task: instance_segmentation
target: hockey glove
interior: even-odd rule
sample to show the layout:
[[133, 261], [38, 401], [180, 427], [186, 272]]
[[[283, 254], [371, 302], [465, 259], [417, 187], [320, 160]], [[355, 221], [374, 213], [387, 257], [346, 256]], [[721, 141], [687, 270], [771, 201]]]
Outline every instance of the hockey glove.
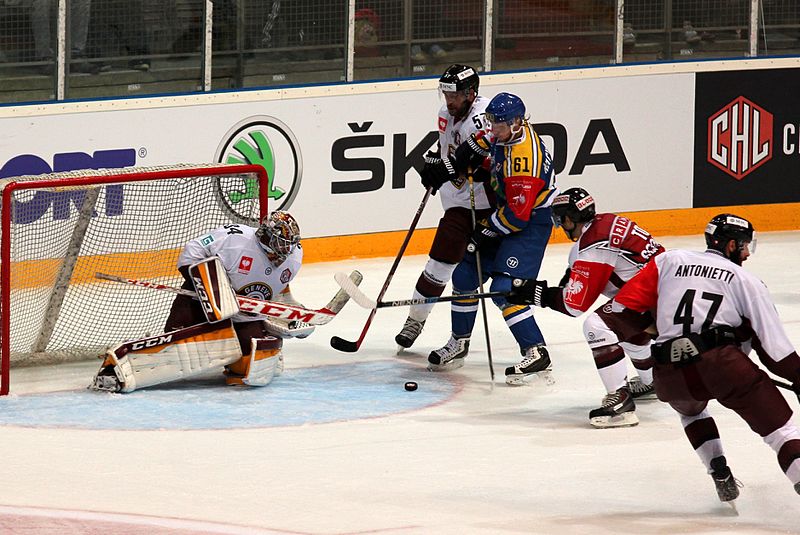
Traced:
[[456, 179], [457, 175], [450, 159], [446, 156], [440, 157], [437, 153], [428, 152], [425, 157], [425, 165], [420, 173], [422, 185], [430, 189], [433, 195], [443, 185], [447, 182]]
[[467, 248], [467, 252], [473, 254], [477, 252], [486, 241], [494, 239], [500, 236], [500, 233], [494, 231], [482, 222], [479, 222], [476, 227], [471, 236]]
[[481, 182], [479, 183], [488, 182], [491, 180], [491, 172], [482, 166], [473, 170], [473, 178], [474, 182]]
[[455, 169], [457, 174], [466, 173], [470, 169], [477, 169], [482, 166], [484, 162], [490, 153], [490, 145], [480, 131], [477, 135], [473, 134], [457, 147], [455, 153]]
[[287, 321], [279, 319], [270, 319], [263, 320], [267, 331], [272, 335], [283, 339], [292, 338], [306, 338], [315, 331], [315, 326], [298, 320]]
[[571, 269], [572, 268], [568, 267], [565, 272], [558, 284], [559, 287], [565, 287], [569, 281], [571, 277]]
[[512, 289], [506, 297], [507, 301], [512, 304], [526, 305], [531, 304], [540, 307], [544, 307], [544, 294], [548, 287], [546, 281], [540, 281], [532, 279], [514, 279], [512, 282]]

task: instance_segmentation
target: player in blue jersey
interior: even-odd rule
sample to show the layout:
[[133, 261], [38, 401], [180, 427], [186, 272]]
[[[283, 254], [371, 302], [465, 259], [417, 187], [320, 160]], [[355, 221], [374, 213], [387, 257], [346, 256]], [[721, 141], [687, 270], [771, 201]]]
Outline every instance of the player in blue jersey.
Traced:
[[[456, 150], [456, 170], [468, 174], [481, 167], [490, 169], [489, 183], [497, 198], [497, 208], [486, 218], [479, 221], [472, 235], [467, 255], [453, 273], [453, 294], [474, 293], [479, 287], [478, 272], [475, 251], [479, 251], [483, 276], [492, 279], [490, 291], [509, 292], [514, 278], [532, 278], [538, 274], [552, 229], [550, 204], [557, 191], [551, 156], [542, 140], [527, 121], [525, 105], [517, 95], [502, 92], [492, 99], [485, 111], [490, 128], [472, 135]], [[520, 363], [505, 370], [507, 384], [523, 384], [526, 376], [550, 369], [550, 360], [543, 336], [534, 318], [533, 311], [528, 305], [513, 305], [502, 297], [494, 299], [518, 344], [523, 358]], [[452, 302], [452, 333], [447, 345], [429, 354], [429, 369], [436, 371], [460, 368], [468, 351], [470, 338], [479, 306], [476, 299], [465, 299]]]

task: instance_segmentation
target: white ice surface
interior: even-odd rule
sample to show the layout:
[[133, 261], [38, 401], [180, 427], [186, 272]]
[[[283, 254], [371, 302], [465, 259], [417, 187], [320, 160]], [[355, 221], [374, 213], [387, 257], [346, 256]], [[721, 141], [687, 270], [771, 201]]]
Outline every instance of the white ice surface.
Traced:
[[[800, 533], [800, 499], [780, 470], [774, 452], [733, 413], [712, 402], [731, 468], [744, 485], [738, 503], [739, 517], [718, 502], [712, 483], [682, 432], [679, 420], [667, 405], [654, 401], [638, 403], [639, 427], [596, 431], [588, 425], [587, 412], [598, 404], [604, 392], [581, 334], [581, 322], [545, 309], [536, 313], [552, 354], [556, 384], [511, 388], [502, 383], [503, 368], [518, 362], [518, 351], [497, 310], [490, 305], [489, 316], [496, 381], [491, 385], [480, 314], [465, 367], [453, 373], [464, 387], [448, 401], [421, 410], [362, 420], [257, 429], [206, 431], [130, 431], [41, 428], [34, 419], [26, 427], [0, 426], [0, 532], [49, 533], [129, 533], [112, 527], [95, 531], [97, 519], [113, 522], [118, 514], [154, 524], [144, 532], [155, 533], [508, 533], [704, 533]], [[358, 353], [340, 353], [328, 346], [331, 335], [357, 340], [369, 312], [350, 303], [336, 319], [305, 340], [285, 344], [287, 372], [312, 366], [396, 359], [423, 367], [427, 353], [443, 344], [449, 336], [449, 305], [437, 305], [413, 351], [397, 357], [393, 339], [406, 317], [407, 308], [380, 309]], [[758, 251], [745, 265], [767, 282], [793, 343], [800, 345], [800, 294], [796, 275], [800, 261], [800, 233], [760, 234]], [[378, 293], [393, 259], [384, 258], [305, 265], [293, 286], [293, 294], [308, 305], [322, 306], [336, 290], [332, 273], [360, 269], [364, 274], [363, 290], [372, 297]], [[13, 396], [84, 387], [98, 366], [95, 362], [57, 367], [11, 370]], [[427, 257], [404, 258], [385, 298], [407, 299]], [[550, 246], [540, 277], [555, 283], [563, 273], [568, 245]], [[662, 239], [665, 246], [701, 249], [702, 236]], [[26, 531], [22, 520], [38, 511], [49, 519]], [[62, 523], [68, 515], [77, 515], [88, 523]], [[795, 410], [799, 402], [786, 396]]]

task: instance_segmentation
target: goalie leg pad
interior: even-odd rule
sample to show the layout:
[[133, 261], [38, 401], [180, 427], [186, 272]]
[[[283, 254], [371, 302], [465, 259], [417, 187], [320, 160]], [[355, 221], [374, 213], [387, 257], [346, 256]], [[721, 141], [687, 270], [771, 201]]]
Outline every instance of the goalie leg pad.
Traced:
[[224, 366], [238, 360], [242, 356], [238, 340], [230, 321], [214, 324], [203, 324], [147, 338], [123, 343], [109, 350], [104, 356], [103, 364], [90, 385], [92, 389], [127, 393], [138, 389], [183, 379], [201, 374], [213, 369], [220, 369]]
[[191, 265], [188, 270], [203, 311], [209, 323], [215, 323], [231, 317], [239, 313], [239, 307], [236, 296], [221, 260], [216, 256]]
[[271, 336], [251, 339], [251, 352], [226, 367], [225, 371], [227, 384], [232, 385], [265, 386], [271, 382], [275, 375], [279, 375], [282, 370], [282, 339]]

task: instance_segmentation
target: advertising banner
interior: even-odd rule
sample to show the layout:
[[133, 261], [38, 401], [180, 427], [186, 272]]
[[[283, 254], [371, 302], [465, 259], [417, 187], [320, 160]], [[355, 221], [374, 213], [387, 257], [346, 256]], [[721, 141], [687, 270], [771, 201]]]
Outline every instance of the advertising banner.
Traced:
[[[270, 91], [250, 93], [246, 102], [236, 93], [215, 95], [213, 102], [165, 96], [148, 108], [146, 98], [135, 108], [116, 109], [114, 100], [60, 105], [59, 113], [0, 118], [0, 177], [89, 168], [220, 162], [262, 164], [273, 178], [269, 193], [270, 209], [289, 209], [300, 223], [304, 238], [374, 233], [406, 229], [423, 192], [415, 167], [421, 168], [424, 153], [438, 140], [436, 118], [441, 102], [433, 79], [425, 89], [391, 90], [391, 83], [331, 87], [323, 96], [303, 96], [301, 91], [282, 93], [279, 99]], [[480, 92], [490, 98], [502, 90], [519, 94], [553, 155], [560, 187], [580, 186], [590, 189], [602, 211], [656, 210], [691, 207], [693, 74], [664, 74], [591, 79], [520, 83], [511, 75], [484, 76]], [[435, 197], [425, 210], [419, 228], [434, 227], [443, 211]], [[52, 210], [37, 215], [41, 218], [53, 217]]]
[[698, 73], [696, 83], [694, 175], [693, 207], [704, 207], [749, 204], [800, 202], [800, 103], [796, 97], [800, 92], [800, 76], [797, 69], [758, 70]]

